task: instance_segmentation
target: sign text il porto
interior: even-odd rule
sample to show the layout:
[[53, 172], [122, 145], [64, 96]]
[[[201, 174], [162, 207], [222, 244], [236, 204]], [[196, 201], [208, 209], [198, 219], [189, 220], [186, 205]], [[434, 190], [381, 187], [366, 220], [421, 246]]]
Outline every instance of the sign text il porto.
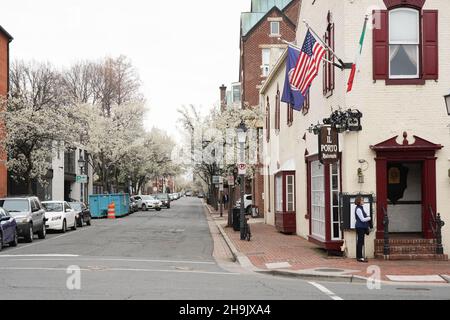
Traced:
[[329, 164], [336, 163], [339, 159], [339, 137], [337, 129], [331, 126], [323, 126], [319, 133], [319, 159], [322, 164]]

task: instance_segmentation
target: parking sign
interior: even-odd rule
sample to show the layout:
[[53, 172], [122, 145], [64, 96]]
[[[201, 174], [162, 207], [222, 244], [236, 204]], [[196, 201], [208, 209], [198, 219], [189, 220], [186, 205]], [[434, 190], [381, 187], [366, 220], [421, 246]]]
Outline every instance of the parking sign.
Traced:
[[247, 166], [245, 163], [242, 163], [238, 164], [238, 174], [240, 175], [244, 175], [246, 174]]

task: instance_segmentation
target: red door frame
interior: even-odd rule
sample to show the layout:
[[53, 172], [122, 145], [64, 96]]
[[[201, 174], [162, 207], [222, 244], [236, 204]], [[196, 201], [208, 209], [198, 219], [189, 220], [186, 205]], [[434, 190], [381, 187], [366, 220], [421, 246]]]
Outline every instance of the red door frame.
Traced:
[[[296, 171], [281, 171], [274, 176], [274, 198], [275, 224], [278, 231], [285, 233], [296, 233]], [[285, 201], [287, 193], [287, 176], [293, 176], [294, 180], [293, 183], [294, 191], [293, 189], [294, 197], [294, 211], [287, 211], [287, 201]], [[282, 184], [282, 211], [277, 211], [277, 186], [276, 182], [278, 176], [281, 176]]]
[[414, 135], [415, 141], [413, 144], [409, 144], [406, 132], [404, 136], [403, 144], [398, 144], [396, 141], [398, 137], [394, 137], [374, 146], [370, 148], [377, 153], [376, 162], [377, 218], [377, 226], [376, 239], [384, 239], [384, 227], [382, 222], [384, 218], [383, 208], [387, 209], [387, 166], [389, 162], [418, 162], [422, 163], [422, 223], [423, 237], [430, 240], [434, 237], [430, 227], [430, 218], [429, 207], [433, 208], [433, 212], [437, 212], [436, 181], [436, 162], [437, 158], [435, 155], [436, 151], [442, 149], [441, 145], [435, 144]]

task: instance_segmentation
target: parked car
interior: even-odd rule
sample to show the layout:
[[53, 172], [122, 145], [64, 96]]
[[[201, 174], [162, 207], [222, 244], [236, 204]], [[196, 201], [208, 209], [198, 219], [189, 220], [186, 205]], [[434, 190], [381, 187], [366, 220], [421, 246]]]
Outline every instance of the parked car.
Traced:
[[60, 232], [65, 233], [69, 227], [76, 231], [77, 227], [76, 221], [77, 219], [77, 214], [75, 210], [71, 208], [67, 202], [63, 201], [46, 201], [41, 203], [45, 209], [45, 215], [47, 220], [46, 224], [46, 228], [48, 229], [62, 231]]
[[0, 208], [0, 252], [5, 244], [13, 247], [17, 246], [18, 242], [17, 224], [15, 219], [4, 209]]
[[197, 197], [200, 198], [204, 198], [204, 194], [202, 193], [198, 193]]
[[185, 193], [186, 197], [192, 197], [192, 192], [190, 191], [188, 191]]
[[133, 195], [131, 198], [130, 196], [130, 213], [133, 213], [139, 211], [138, 202]]
[[165, 193], [161, 194], [157, 194], [155, 197], [162, 202], [162, 207], [164, 207], [168, 209], [170, 209], [171, 205], [171, 200], [169, 194]]
[[[247, 214], [251, 214], [252, 212], [252, 194], [248, 194], [244, 195], [244, 207], [246, 211]], [[239, 199], [236, 203], [236, 207], [238, 207], [239, 208], [241, 204], [241, 200]]]
[[136, 201], [137, 199], [138, 207], [143, 210], [141, 211], [146, 211], [149, 209], [155, 209], [156, 211], [160, 211], [162, 205], [161, 201], [149, 195], [143, 195], [141, 196], [135, 196]]
[[70, 207], [75, 210], [75, 211], [77, 215], [77, 227], [83, 227], [83, 223], [84, 223], [88, 226], [92, 225], [91, 224], [91, 214], [89, 209], [84, 203], [80, 202], [69, 202]]
[[46, 228], [45, 224], [46, 220], [44, 208], [38, 198], [33, 196], [24, 196], [20, 197], [12, 197], [0, 198], [0, 207], [9, 212], [10, 215], [15, 218], [17, 225], [18, 236], [24, 238], [28, 242], [32, 242], [34, 238], [34, 234], [38, 235], [39, 239], [45, 239], [46, 235]]

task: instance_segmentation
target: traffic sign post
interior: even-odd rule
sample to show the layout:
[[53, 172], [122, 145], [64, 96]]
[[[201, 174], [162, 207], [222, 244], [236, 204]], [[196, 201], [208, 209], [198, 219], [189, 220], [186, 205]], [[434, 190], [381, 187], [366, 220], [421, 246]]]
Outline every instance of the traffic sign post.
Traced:
[[239, 164], [238, 165], [238, 174], [241, 175], [246, 175], [247, 165], [245, 163], [241, 163]]

